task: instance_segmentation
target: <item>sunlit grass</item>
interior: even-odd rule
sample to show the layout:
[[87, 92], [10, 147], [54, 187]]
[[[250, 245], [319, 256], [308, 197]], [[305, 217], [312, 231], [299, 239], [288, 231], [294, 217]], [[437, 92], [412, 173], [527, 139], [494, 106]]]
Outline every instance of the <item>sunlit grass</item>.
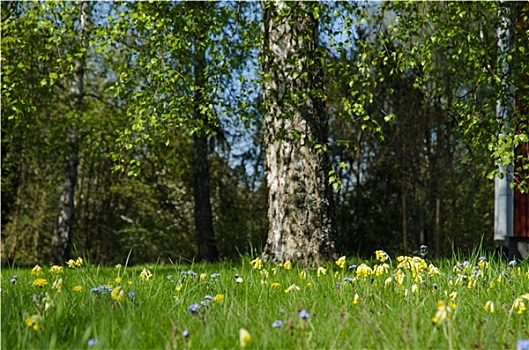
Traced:
[[376, 348], [515, 348], [518, 340], [529, 338], [529, 263], [518, 263], [472, 254], [468, 261], [455, 259], [432, 262], [425, 258], [423, 249], [417, 256], [391, 257], [379, 250], [370, 261], [344, 257], [334, 262], [308, 268], [290, 263], [270, 264], [246, 257], [237, 263], [137, 266], [100, 267], [91, 265], [81, 259], [73, 260], [64, 266], [41, 266], [31, 269], [3, 268], [1, 277], [2, 349], [32, 348], [123, 348], [197, 349], [208, 348]]

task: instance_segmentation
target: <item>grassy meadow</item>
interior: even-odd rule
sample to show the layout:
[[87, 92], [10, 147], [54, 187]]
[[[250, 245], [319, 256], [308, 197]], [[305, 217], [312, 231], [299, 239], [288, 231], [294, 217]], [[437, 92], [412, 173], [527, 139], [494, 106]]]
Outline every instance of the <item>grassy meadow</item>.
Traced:
[[242, 347], [249, 349], [341, 349], [374, 348], [380, 349], [415, 348], [515, 349], [527, 345], [523, 339], [529, 339], [529, 262], [511, 262], [493, 257], [474, 256], [431, 262], [421, 251], [415, 256], [391, 257], [378, 250], [369, 261], [347, 256], [321, 265], [305, 267], [290, 263], [270, 264], [245, 256], [240, 261], [214, 264], [180, 264], [141, 266], [118, 265], [114, 267], [93, 266], [81, 257], [63, 266], [42, 265], [27, 269], [3, 266], [1, 273], [1, 349], [212, 349], [216, 348], [235, 349]]

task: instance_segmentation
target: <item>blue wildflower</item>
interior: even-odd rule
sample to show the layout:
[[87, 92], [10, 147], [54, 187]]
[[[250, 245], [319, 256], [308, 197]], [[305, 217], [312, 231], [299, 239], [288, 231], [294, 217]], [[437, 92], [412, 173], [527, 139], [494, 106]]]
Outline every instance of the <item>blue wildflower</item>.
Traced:
[[16, 282], [18, 277], [16, 276], [18, 275], [14, 275], [10, 280], [10, 282], [13, 286]]
[[135, 299], [135, 293], [134, 291], [130, 291], [128, 294], [128, 297], [134, 301]]
[[200, 305], [202, 305], [204, 307], [208, 306], [207, 305], [205, 301], [203, 299], [200, 303]]
[[426, 250], [428, 247], [428, 246], [423, 244], [423, 245], [420, 246], [421, 251], [422, 250]]
[[302, 309], [299, 313], [299, 318], [302, 319], [308, 319], [310, 318], [310, 314], [304, 309]]
[[284, 325], [283, 321], [279, 320], [277, 320], [273, 322], [272, 327], [275, 328], [283, 328]]
[[187, 329], [183, 331], [182, 334], [183, 337], [186, 338], [189, 336], [189, 332]]
[[508, 265], [512, 267], [516, 266], [517, 265], [517, 261], [515, 260], [513, 260], [509, 262]]
[[215, 273], [211, 275], [212, 280], [213, 279], [216, 279], [221, 276], [220, 275], [219, 273]]
[[355, 264], [351, 265], [347, 268], [351, 270], [358, 268], [357, 267], [357, 265]]
[[90, 347], [94, 346], [100, 343], [99, 342], [97, 339], [91, 338], [90, 340], [89, 338], [87, 345]]
[[520, 339], [517, 341], [516, 350], [529, 350], [529, 339]]
[[344, 280], [344, 282], [347, 282], [352, 283], [353, 281], [354, 280], [350, 277], [345, 277]]
[[207, 300], [212, 301], [214, 300], [213, 296], [212, 296], [208, 294], [206, 295], [205, 295], [204, 299]]
[[195, 303], [191, 305], [190, 305], [188, 309], [190, 313], [196, 313], [199, 309], [199, 304]]
[[168, 275], [167, 278], [169, 281], [172, 281], [173, 276], [172, 275]]

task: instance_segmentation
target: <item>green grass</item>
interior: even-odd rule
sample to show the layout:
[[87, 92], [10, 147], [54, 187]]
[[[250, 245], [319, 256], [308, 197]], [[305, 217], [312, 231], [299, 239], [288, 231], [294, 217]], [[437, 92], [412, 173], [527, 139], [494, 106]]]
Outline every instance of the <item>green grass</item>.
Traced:
[[[239, 332], [242, 327], [252, 335], [246, 348], [290, 349], [413, 348], [475, 348], [482, 349], [515, 348], [517, 340], [529, 338], [529, 312], [522, 307], [529, 306], [529, 265], [527, 261], [511, 266], [505, 261], [488, 257], [486, 266], [478, 266], [478, 255], [474, 254], [467, 265], [458, 266], [458, 260], [436, 262], [439, 274], [424, 260], [417, 257], [415, 275], [409, 264], [400, 265], [396, 258], [386, 261], [390, 269], [364, 277], [356, 273], [365, 267], [349, 269], [349, 265], [365, 263], [356, 258], [348, 258], [343, 269], [333, 262], [326, 263], [327, 274], [318, 276], [318, 265], [308, 269], [297, 265], [289, 269], [273, 264], [264, 264], [261, 269], [247, 257], [236, 263], [140, 266], [115, 268], [88, 265], [72, 268], [65, 266], [60, 274], [50, 273], [50, 266], [42, 266], [41, 276], [32, 275], [32, 269], [3, 268], [1, 274], [1, 349], [83, 349], [88, 348], [111, 349], [183, 349], [240, 348]], [[222, 301], [209, 301], [195, 313], [188, 311], [191, 304], [203, 302], [206, 295], [216, 296], [224, 294]], [[92, 292], [91, 288], [106, 284], [113, 287], [117, 298], [122, 289], [123, 301], [114, 300], [111, 293]], [[49, 283], [41, 287], [32, 285], [37, 278], [44, 278]], [[144, 268], [152, 271], [152, 277], [143, 280], [140, 275]], [[483, 309], [488, 300], [494, 303], [495, 313]], [[52, 286], [58, 278], [63, 278], [60, 292]], [[303, 320], [299, 317], [301, 309], [307, 311], [311, 317]], [[365, 262], [370, 268], [383, 263], [374, 260]], [[275, 320], [283, 321], [283, 328], [272, 328]], [[32, 315], [39, 325], [25, 323]], [[442, 312], [452, 310], [448, 318], [443, 319]], [[437, 324], [431, 321], [436, 315], [442, 317]], [[97, 345], [88, 346], [91, 339], [97, 340]], [[196, 276], [181, 273], [193, 270]], [[185, 339], [182, 334], [185, 329], [190, 333]], [[84, 288], [79, 292], [74, 290], [75, 285]], [[11, 280], [15, 274], [18, 280], [12, 285]], [[221, 275], [215, 279], [210, 276], [217, 273]], [[239, 284], [236, 274], [243, 280]], [[396, 280], [402, 275], [401, 284]], [[134, 291], [134, 299], [128, 296]]]

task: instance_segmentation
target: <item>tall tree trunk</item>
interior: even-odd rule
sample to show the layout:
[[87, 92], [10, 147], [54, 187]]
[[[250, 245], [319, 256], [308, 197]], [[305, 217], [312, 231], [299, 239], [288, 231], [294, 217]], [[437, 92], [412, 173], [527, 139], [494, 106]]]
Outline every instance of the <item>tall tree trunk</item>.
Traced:
[[82, 101], [84, 93], [84, 83], [85, 61], [86, 50], [88, 46], [87, 32], [89, 23], [90, 9], [90, 3], [84, 0], [81, 5], [79, 37], [81, 47], [85, 50], [83, 55], [75, 60], [75, 69], [70, 94], [74, 102], [74, 107], [75, 113], [73, 119], [69, 121], [69, 125], [66, 132], [66, 151], [62, 183], [60, 189], [59, 206], [59, 212], [56, 226], [54, 230], [53, 245], [53, 251], [54, 257], [57, 263], [63, 263], [70, 258], [72, 242], [75, 207], [75, 190], [78, 174], [79, 152], [79, 139], [76, 120], [82, 111]]
[[[194, 108], [194, 116], [199, 129], [193, 136], [193, 162], [194, 184], [194, 196], [195, 208], [194, 210], [196, 237], [198, 252], [197, 260], [201, 260], [214, 261], [218, 259], [218, 252], [215, 241], [210, 194], [210, 178], [208, 154], [208, 143], [207, 134], [204, 129], [208, 129], [208, 116], [204, 114], [203, 107], [205, 95], [204, 91], [207, 82], [205, 77], [206, 61], [206, 56], [205, 49], [201, 42], [204, 38], [203, 33], [196, 33], [195, 38], [194, 73], [195, 85]], [[198, 10], [199, 15], [205, 4], [201, 2], [197, 2], [189, 4]], [[201, 21], [206, 19], [202, 16], [197, 20]]]
[[308, 2], [262, 2], [264, 18], [263, 72], [265, 76], [263, 84], [263, 96], [267, 111], [265, 117], [265, 146], [267, 175], [269, 232], [263, 257], [279, 261], [298, 260], [305, 262], [331, 257], [334, 252], [334, 222], [332, 212], [332, 190], [328, 182], [330, 163], [326, 149], [328, 134], [328, 121], [324, 113], [322, 68], [317, 47], [318, 37], [318, 22], [312, 11], [317, 4]]

